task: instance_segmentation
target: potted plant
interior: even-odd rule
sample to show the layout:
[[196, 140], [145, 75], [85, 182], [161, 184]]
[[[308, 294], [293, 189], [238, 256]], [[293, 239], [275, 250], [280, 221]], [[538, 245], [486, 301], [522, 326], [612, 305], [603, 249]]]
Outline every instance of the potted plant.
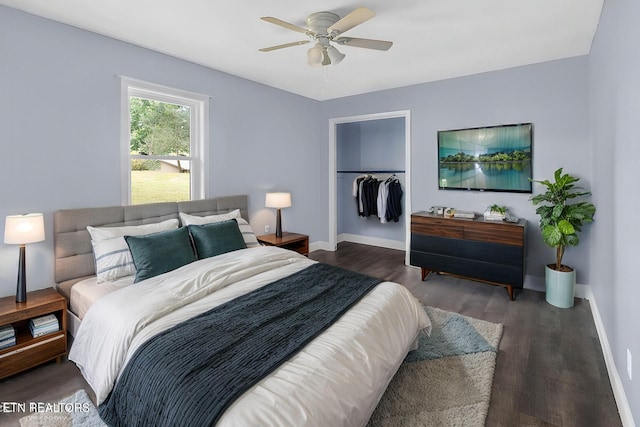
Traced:
[[544, 243], [556, 249], [556, 264], [548, 264], [545, 269], [546, 289], [546, 299], [548, 303], [561, 308], [569, 308], [573, 306], [575, 287], [575, 270], [561, 263], [567, 246], [576, 246], [580, 243], [578, 235], [584, 223], [592, 222], [596, 209], [594, 205], [585, 201], [568, 203], [570, 200], [589, 195], [592, 193], [574, 185], [580, 179], [564, 173], [560, 167], [554, 174], [554, 181], [544, 180], [531, 180], [546, 187], [546, 192], [529, 197], [533, 204], [538, 206], [536, 212], [540, 217], [540, 226]]
[[508, 209], [504, 206], [493, 204], [488, 207], [485, 211], [484, 216], [485, 219], [494, 220], [504, 220]]

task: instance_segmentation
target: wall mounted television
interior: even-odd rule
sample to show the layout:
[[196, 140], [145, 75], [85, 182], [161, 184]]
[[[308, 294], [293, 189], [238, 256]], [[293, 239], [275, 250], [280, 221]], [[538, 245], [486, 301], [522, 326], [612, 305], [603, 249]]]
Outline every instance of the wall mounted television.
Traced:
[[522, 123], [474, 128], [438, 131], [438, 180], [439, 190], [465, 190], [532, 193], [532, 157], [533, 127], [532, 123]]

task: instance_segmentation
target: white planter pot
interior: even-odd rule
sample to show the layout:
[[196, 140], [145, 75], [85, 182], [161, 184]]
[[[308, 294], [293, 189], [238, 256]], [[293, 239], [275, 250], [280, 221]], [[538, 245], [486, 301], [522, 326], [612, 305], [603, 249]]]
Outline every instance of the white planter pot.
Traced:
[[561, 308], [571, 308], [574, 304], [574, 300], [576, 277], [575, 270], [568, 272], [557, 271], [546, 266], [545, 268], [546, 290], [546, 301], [552, 305]]

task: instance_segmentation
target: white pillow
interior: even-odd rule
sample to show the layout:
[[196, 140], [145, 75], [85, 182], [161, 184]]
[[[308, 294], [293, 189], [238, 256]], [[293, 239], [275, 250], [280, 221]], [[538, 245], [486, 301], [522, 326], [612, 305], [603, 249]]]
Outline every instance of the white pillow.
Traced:
[[247, 247], [248, 248], [260, 246], [259, 245], [258, 241], [249, 223], [245, 219], [241, 218], [236, 218], [237, 223]]
[[225, 214], [205, 216], [196, 216], [183, 213], [178, 213], [183, 226], [192, 225], [201, 225], [225, 221], [232, 219], [236, 219], [247, 248], [260, 246], [257, 239], [249, 223], [241, 217], [240, 209], [237, 209]]
[[91, 236], [92, 240], [102, 240], [129, 235], [134, 236], [144, 235], [178, 228], [179, 224], [178, 219], [171, 219], [156, 223], [131, 226], [105, 227], [95, 227], [87, 226], [87, 229]]
[[181, 222], [183, 226], [194, 225], [201, 225], [226, 221], [232, 219], [241, 218], [241, 214], [239, 209], [237, 209], [224, 214], [219, 214], [207, 216], [199, 216], [191, 215], [184, 213], [180, 212], [179, 215]]
[[135, 226], [107, 227], [94, 227], [88, 226], [87, 229], [92, 238], [92, 244], [94, 253], [97, 283], [101, 283], [107, 281], [114, 281], [121, 277], [132, 275], [136, 273], [135, 265], [124, 236], [129, 235], [136, 236], [149, 234], [178, 228], [178, 219], [171, 219], [158, 223]]

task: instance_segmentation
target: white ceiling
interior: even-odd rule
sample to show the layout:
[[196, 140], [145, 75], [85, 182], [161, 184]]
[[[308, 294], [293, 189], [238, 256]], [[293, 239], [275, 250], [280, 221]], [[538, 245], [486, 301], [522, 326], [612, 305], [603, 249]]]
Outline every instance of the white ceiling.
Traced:
[[[0, 0], [0, 4], [148, 48], [228, 73], [317, 100], [329, 99], [581, 55], [589, 53], [604, 0], [395, 0], [369, 0], [362, 2], [347, 0], [302, 1], [298, 0], [265, 1], [261, 0], [214, 1], [210, 0], [115, 0], [103, 1], [71, 0]], [[311, 44], [264, 53], [257, 49], [305, 39], [303, 35], [260, 20], [261, 16], [272, 16], [301, 27], [309, 13], [327, 10], [343, 16], [362, 5], [376, 12], [376, 17], [345, 33], [349, 36], [393, 41], [393, 47], [387, 52], [343, 46], [337, 48], [348, 56], [339, 64], [321, 68], [312, 68], [306, 64], [306, 53]]]

